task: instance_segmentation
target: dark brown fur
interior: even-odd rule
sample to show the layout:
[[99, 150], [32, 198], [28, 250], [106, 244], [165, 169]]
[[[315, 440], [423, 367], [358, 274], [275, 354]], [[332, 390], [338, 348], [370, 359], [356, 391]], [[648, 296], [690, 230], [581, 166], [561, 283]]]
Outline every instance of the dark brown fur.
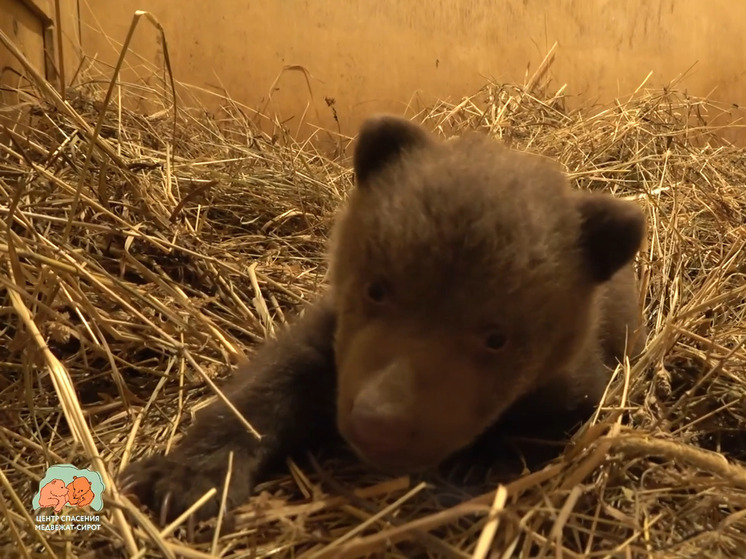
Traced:
[[[269, 343], [236, 376], [225, 392], [263, 437], [257, 441], [220, 402], [206, 408], [171, 455], [153, 457], [129, 466], [125, 482], [139, 499], [171, 520], [211, 487], [222, 487], [229, 450], [235, 453], [229, 508], [245, 500], [255, 484], [286, 457], [312, 449], [312, 440], [327, 444], [340, 434], [365, 462], [390, 471], [426, 470], [477, 449], [482, 459], [505, 458], [504, 436], [541, 433], [558, 438], [591, 414], [617, 361], [640, 350], [644, 341], [632, 262], [644, 235], [644, 219], [635, 205], [608, 196], [573, 191], [556, 165], [542, 157], [512, 151], [476, 133], [439, 143], [415, 125], [393, 117], [378, 117], [365, 122], [354, 156], [358, 184], [337, 223], [330, 253], [330, 289], [325, 296], [277, 340]], [[217, 499], [199, 512], [200, 519], [216, 514]]]

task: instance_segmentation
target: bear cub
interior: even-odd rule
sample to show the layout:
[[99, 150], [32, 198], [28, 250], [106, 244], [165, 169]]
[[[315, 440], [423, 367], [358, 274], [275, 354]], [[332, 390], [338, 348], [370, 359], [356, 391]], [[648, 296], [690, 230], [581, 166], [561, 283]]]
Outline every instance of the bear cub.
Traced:
[[592, 413], [618, 361], [641, 352], [644, 334], [632, 261], [645, 235], [645, 220], [637, 205], [607, 195], [572, 190], [558, 165], [538, 155], [514, 151], [481, 134], [471, 133], [443, 142], [417, 125], [399, 118], [378, 115], [363, 123], [352, 158], [357, 183], [336, 223], [330, 245], [329, 286], [325, 294], [275, 340], [268, 341], [222, 391], [261, 436], [257, 439], [220, 399], [200, 413], [172, 454], [153, 456], [128, 465], [121, 487], [169, 522], [214, 486], [218, 494], [195, 514], [198, 520], [217, 515], [230, 452], [234, 455], [227, 504], [229, 510], [246, 501], [254, 486], [290, 457], [342, 440], [369, 466], [392, 472], [418, 472], [435, 469], [463, 455], [500, 463], [516, 450], [505, 442], [512, 436], [540, 436], [558, 441]]

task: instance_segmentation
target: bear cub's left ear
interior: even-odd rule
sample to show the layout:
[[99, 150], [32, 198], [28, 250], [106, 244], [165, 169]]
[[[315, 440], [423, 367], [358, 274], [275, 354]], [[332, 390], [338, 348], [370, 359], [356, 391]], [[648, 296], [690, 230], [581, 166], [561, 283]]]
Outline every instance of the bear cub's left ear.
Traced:
[[583, 193], [577, 197], [581, 221], [580, 243], [593, 280], [599, 283], [607, 281], [620, 269], [631, 261], [641, 246], [646, 230], [644, 215], [639, 207], [632, 202], [617, 199], [608, 194], [592, 193]]

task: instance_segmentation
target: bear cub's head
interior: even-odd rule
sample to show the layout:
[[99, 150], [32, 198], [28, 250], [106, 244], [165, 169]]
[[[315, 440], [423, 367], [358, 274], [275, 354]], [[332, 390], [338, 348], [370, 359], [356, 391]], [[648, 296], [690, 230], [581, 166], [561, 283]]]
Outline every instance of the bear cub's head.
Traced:
[[87, 478], [83, 477], [73, 476], [73, 481], [68, 485], [68, 489], [70, 493], [73, 498], [78, 499], [85, 495], [90, 491], [91, 487], [91, 483]]
[[511, 150], [476, 132], [442, 142], [411, 121], [381, 115], [367, 120], [361, 129], [353, 158], [357, 184], [335, 226], [330, 253], [330, 281], [338, 319], [335, 344], [338, 374], [338, 426], [341, 433], [363, 459], [388, 471], [415, 471], [434, 466], [470, 443], [523, 395], [571, 369], [573, 363], [596, 342], [598, 288], [632, 260], [644, 236], [644, 218], [636, 205], [607, 196], [571, 190], [559, 166], [540, 156]]

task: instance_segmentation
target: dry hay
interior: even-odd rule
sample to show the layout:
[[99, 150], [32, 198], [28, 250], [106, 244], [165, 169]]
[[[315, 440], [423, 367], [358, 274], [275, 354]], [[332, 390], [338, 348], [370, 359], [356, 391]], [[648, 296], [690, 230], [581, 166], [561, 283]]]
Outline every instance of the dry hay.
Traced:
[[182, 524], [160, 532], [110, 484], [99, 533], [36, 531], [30, 502], [47, 467], [58, 462], [103, 468], [114, 478], [125, 461], [172, 446], [209, 388], [203, 380], [227, 373], [238, 355], [250, 351], [321, 285], [324, 269], [323, 249], [333, 213], [352, 184], [348, 166], [302, 146], [268, 137], [235, 104], [227, 103], [222, 119], [164, 109], [145, 117], [110, 103], [94, 142], [90, 133], [99, 121], [105, 91], [91, 82], [69, 91], [69, 106], [37, 83], [22, 107], [28, 124], [9, 131], [12, 141], [0, 147], [0, 277], [2, 281], [0, 472], [0, 548], [5, 556], [104, 556], [203, 557], [210, 556], [349, 557], [382, 552], [391, 557], [643, 557], [744, 556], [746, 545], [744, 443], [746, 356], [743, 349], [745, 288], [743, 259], [746, 168], [743, 152], [717, 141], [705, 117], [718, 111], [707, 102], [672, 91], [643, 91], [594, 115], [564, 109], [562, 96], [546, 94], [544, 88], [492, 85], [456, 106], [441, 102], [418, 117], [447, 135], [478, 127], [519, 147], [549, 153], [564, 163], [579, 188], [600, 189], [636, 199], [646, 211], [650, 226], [648, 245], [640, 260], [650, 333], [647, 351], [638, 362], [619, 368], [600, 411], [562, 458], [541, 470], [473, 499], [454, 492], [447, 500], [410, 478], [389, 479], [347, 462], [322, 461], [320, 467], [290, 465], [290, 475], [261, 484], [258, 495], [239, 510], [234, 533], [189, 543]]

